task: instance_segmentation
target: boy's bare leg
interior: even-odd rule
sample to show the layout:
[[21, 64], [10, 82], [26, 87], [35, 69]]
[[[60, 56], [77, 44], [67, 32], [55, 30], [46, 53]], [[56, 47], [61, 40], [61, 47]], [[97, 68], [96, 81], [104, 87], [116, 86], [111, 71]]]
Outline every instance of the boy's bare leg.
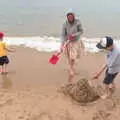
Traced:
[[105, 94], [100, 97], [103, 99], [104, 99], [108, 98], [109, 94], [109, 85], [105, 84], [104, 83], [105, 93]]
[[110, 84], [109, 87], [109, 93], [111, 97], [112, 95], [115, 91], [116, 87], [114, 83], [114, 82]]
[[9, 65], [5, 64], [4, 64], [3, 68], [3, 72], [6, 73], [7, 73], [7, 66]]
[[4, 70], [3, 71], [3, 66], [4, 65], [0, 66], [0, 74], [2, 74]]

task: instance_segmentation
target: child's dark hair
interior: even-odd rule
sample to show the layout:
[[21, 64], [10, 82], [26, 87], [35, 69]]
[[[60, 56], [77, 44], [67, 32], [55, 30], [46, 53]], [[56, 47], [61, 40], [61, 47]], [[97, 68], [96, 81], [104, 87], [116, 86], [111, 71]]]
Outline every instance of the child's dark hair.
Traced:
[[110, 37], [106, 36], [107, 41], [106, 46], [106, 48], [111, 46], [112, 44], [113, 46], [113, 39]]

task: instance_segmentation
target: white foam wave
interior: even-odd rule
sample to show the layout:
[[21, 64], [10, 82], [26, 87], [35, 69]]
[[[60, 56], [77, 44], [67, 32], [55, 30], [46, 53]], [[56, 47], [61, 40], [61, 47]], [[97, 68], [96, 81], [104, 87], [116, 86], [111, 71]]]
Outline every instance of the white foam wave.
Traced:
[[[34, 37], [7, 37], [5, 38], [5, 42], [9, 45], [13, 45], [18, 46], [22, 45], [26, 47], [33, 48], [39, 51], [43, 51], [47, 52], [58, 51], [60, 47], [60, 39], [56, 37], [49, 37], [45, 36], [41, 37], [37, 36], [36, 37], [32, 36]], [[100, 51], [96, 48], [96, 43], [101, 39], [99, 38], [82, 38], [82, 40], [84, 43], [86, 50], [87, 51], [92, 52], [96, 52]], [[118, 40], [116, 40], [115, 42], [120, 48], [120, 41]]]

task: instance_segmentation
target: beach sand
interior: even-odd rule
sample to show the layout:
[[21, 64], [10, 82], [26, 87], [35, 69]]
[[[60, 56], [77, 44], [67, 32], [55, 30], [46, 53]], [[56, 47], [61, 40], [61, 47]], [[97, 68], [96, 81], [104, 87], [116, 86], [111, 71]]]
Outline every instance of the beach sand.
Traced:
[[[67, 83], [67, 79], [68, 75], [67, 70], [67, 62], [65, 57], [61, 56], [59, 63], [55, 66], [51, 65], [48, 61], [52, 54], [53, 53], [37, 52], [36, 50], [22, 47], [16, 47], [16, 53], [10, 53], [9, 57], [11, 61], [8, 70], [8, 74], [4, 75], [0, 75], [0, 120], [119, 120], [120, 108], [120, 97], [119, 93], [120, 89], [119, 74], [116, 79], [117, 90], [113, 97], [105, 100], [99, 99], [96, 101], [90, 103], [84, 104], [77, 103], [61, 93], [58, 92], [58, 89], [63, 85]], [[101, 64], [105, 62], [103, 53], [90, 53], [85, 56], [81, 57], [76, 67], [78, 72], [74, 80], [76, 81], [82, 78], [89, 79], [87, 80], [92, 81], [91, 84], [96, 86], [98, 85], [102, 85], [103, 75], [101, 76], [99, 80], [93, 81], [91, 79], [94, 72], [98, 69]]]

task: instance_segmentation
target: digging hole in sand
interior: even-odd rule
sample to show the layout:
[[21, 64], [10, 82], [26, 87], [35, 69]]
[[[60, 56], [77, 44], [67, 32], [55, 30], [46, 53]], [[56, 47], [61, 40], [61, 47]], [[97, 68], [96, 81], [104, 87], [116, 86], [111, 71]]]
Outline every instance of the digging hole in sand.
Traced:
[[90, 102], [95, 101], [99, 98], [99, 96], [94, 88], [90, 86], [90, 85], [87, 79], [81, 79], [75, 84], [68, 84], [63, 87], [60, 88], [60, 92], [64, 93], [64, 94], [69, 96], [74, 100], [81, 103], [86, 103]]

